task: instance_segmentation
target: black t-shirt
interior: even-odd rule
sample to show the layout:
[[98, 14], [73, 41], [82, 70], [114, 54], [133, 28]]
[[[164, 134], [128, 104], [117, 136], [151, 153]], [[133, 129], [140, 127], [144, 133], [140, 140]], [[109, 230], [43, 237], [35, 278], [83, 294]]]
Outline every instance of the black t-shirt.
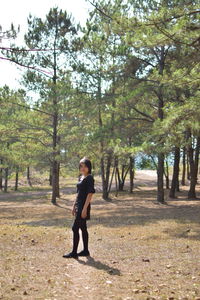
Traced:
[[[83, 208], [88, 194], [91, 193], [95, 193], [94, 183], [94, 179], [92, 175], [93, 174], [90, 174], [83, 178], [81, 177], [78, 182], [77, 185], [77, 195], [75, 204], [76, 212], [76, 218], [81, 218], [81, 213]], [[91, 204], [89, 204], [87, 210], [87, 217], [84, 219], [90, 219], [90, 214]]]

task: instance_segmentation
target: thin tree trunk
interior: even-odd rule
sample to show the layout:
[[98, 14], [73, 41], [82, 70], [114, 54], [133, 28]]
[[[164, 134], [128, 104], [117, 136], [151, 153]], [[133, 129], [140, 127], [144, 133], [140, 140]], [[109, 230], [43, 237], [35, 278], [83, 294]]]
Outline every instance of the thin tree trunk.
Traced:
[[32, 185], [30, 173], [30, 168], [28, 165], [27, 170], [27, 181], [30, 187], [32, 187]]
[[57, 165], [57, 175], [56, 190], [56, 197], [58, 197], [59, 199], [60, 195], [60, 190], [59, 186], [60, 176], [60, 162], [58, 162]]
[[[4, 189], [3, 188], [3, 168], [0, 168], [0, 190]], [[0, 160], [0, 164], [3, 164], [3, 160], [1, 158]]]
[[103, 194], [102, 196], [104, 200], [108, 200], [109, 196], [109, 182], [110, 172], [111, 164], [111, 160], [110, 153], [107, 158], [106, 171], [105, 170], [105, 163], [103, 158], [101, 158], [101, 168], [102, 180], [103, 190]]
[[119, 191], [123, 191], [124, 189], [125, 180], [129, 170], [130, 166], [127, 167], [127, 170], [125, 165], [122, 165], [122, 170], [120, 175], [119, 163], [118, 165], [118, 160], [116, 157], [116, 170], [118, 181], [118, 189]]
[[17, 167], [15, 175], [15, 191], [19, 190], [18, 189], [18, 185], [19, 173], [18, 168]]
[[[164, 154], [163, 152], [159, 152], [158, 155], [158, 159], [157, 178], [157, 201], [161, 203], [164, 203], [164, 184], [163, 180], [164, 170]], [[159, 88], [158, 95], [158, 118], [161, 122], [164, 118], [164, 114], [163, 112], [164, 102], [163, 97], [162, 84]], [[164, 46], [162, 46], [160, 52], [160, 57], [158, 61], [159, 65], [159, 74], [162, 75], [163, 75], [164, 65], [165, 57], [165, 53]], [[163, 141], [161, 141], [160, 144], [161, 147], [163, 147]]]
[[133, 193], [134, 183], [134, 157], [130, 156], [129, 159], [129, 167], [130, 165], [129, 170], [130, 184], [129, 188], [129, 192], [132, 193]]
[[195, 167], [196, 179], [196, 183], [197, 185], [198, 175], [199, 160], [200, 148], [200, 136], [198, 137], [197, 138], [196, 148], [195, 155]]
[[104, 158], [102, 155], [100, 162], [101, 171], [102, 185], [102, 193], [103, 195], [102, 196], [104, 200], [108, 195], [107, 196], [107, 191], [105, 179], [105, 173], [104, 162]]
[[[102, 184], [102, 197], [104, 200], [108, 200], [109, 193], [108, 191], [109, 187], [108, 183], [109, 177], [108, 179], [109, 171], [108, 163], [105, 171], [105, 159], [104, 142], [103, 137], [101, 137], [100, 144], [100, 154], [101, 152], [100, 165], [101, 174]], [[103, 126], [103, 123], [101, 113], [101, 77], [99, 77], [98, 80], [98, 102], [98, 121], [99, 129], [101, 130]]]
[[185, 147], [183, 147], [183, 151], [182, 162], [182, 178], [181, 183], [184, 187], [185, 186], [185, 182], [186, 168], [186, 151]]
[[118, 189], [117, 176], [116, 167], [115, 170], [115, 190], [116, 190], [115, 195], [117, 198], [118, 193]]
[[195, 170], [194, 159], [193, 154], [194, 156], [194, 151], [192, 147], [192, 145], [191, 145], [189, 146], [188, 147], [188, 156], [190, 168], [190, 187], [188, 193], [188, 199], [191, 199], [196, 198], [196, 190], [195, 192], [196, 183]]
[[176, 191], [179, 192], [180, 192], [179, 175], [180, 171], [180, 165], [179, 167], [180, 163], [180, 148], [178, 148], [178, 171], [176, 183]]
[[126, 167], [125, 165], [123, 171], [122, 176], [122, 181], [123, 183], [122, 190], [124, 190], [124, 188], [126, 177], [129, 171], [130, 166], [128, 165], [126, 169], [125, 167]]
[[124, 180], [123, 179], [124, 175], [124, 171], [125, 167], [126, 166], [122, 165], [121, 176], [120, 175], [120, 171], [119, 174], [119, 191], [123, 191], [124, 187]]
[[172, 179], [170, 192], [169, 195], [172, 198], [176, 198], [176, 195], [175, 195], [177, 184], [179, 172], [179, 168], [180, 154], [180, 149], [179, 147], [175, 147], [174, 153], [174, 157], [173, 174]]
[[56, 204], [57, 190], [57, 170], [58, 170], [57, 166], [57, 162], [55, 158], [54, 157], [52, 164], [52, 197], [51, 202], [54, 204]]
[[[194, 150], [191, 142], [189, 146], [188, 147], [188, 153], [190, 168], [190, 187], [188, 193], [188, 199], [195, 199], [196, 197], [196, 187], [197, 179], [198, 165], [200, 146], [200, 137], [197, 138], [195, 153], [195, 158], [194, 155]], [[191, 136], [191, 133], [190, 134]]]
[[58, 110], [57, 95], [57, 91], [56, 87], [57, 83], [57, 57], [56, 46], [58, 30], [57, 29], [57, 24], [56, 26], [55, 39], [54, 44], [53, 59], [54, 57], [53, 72], [53, 120], [52, 124], [53, 130], [53, 134], [52, 138], [53, 142], [53, 148], [52, 167], [52, 196], [51, 201], [55, 206], [58, 193], [59, 195], [58, 187], [59, 189], [58, 182], [57, 182], [59, 177], [58, 174], [59, 169], [58, 166], [57, 157], [58, 151], [57, 146], [58, 138], [57, 134], [58, 126]]
[[112, 173], [110, 182], [108, 190], [108, 193], [110, 193], [112, 185], [114, 175], [115, 171], [115, 165], [113, 168], [113, 172]]
[[189, 160], [188, 153], [187, 151], [186, 157], [187, 165], [186, 163], [187, 169], [187, 180], [190, 180], [190, 167]]
[[161, 203], [164, 203], [164, 189], [163, 182], [164, 166], [164, 155], [163, 153], [159, 153], [158, 156], [158, 160], [157, 177], [157, 201]]
[[112, 158], [112, 154], [110, 151], [107, 156], [106, 172], [105, 181], [105, 187], [103, 197], [104, 200], [108, 200], [109, 198], [109, 184], [110, 174], [111, 164]]
[[166, 157], [165, 164], [164, 172], [166, 183], [166, 189], [169, 189], [169, 170], [168, 161]]
[[168, 161], [166, 161], [166, 189], [167, 189], [171, 188], [169, 186], [169, 170]]
[[120, 185], [121, 181], [120, 177], [119, 166], [118, 159], [116, 156], [115, 161], [116, 169], [117, 183], [118, 187], [117, 188], [119, 192], [120, 189]]
[[[161, 203], [164, 203], [164, 184], [163, 180], [164, 170], [164, 154], [163, 152], [159, 152], [158, 155], [157, 176], [157, 201]], [[159, 98], [158, 113], [158, 118], [161, 120], [163, 120], [163, 107], [164, 105], [162, 95], [161, 93]], [[163, 144], [163, 142], [160, 143]]]
[[7, 192], [8, 186], [8, 172], [9, 170], [7, 166], [4, 170], [5, 174], [4, 179], [4, 192]]

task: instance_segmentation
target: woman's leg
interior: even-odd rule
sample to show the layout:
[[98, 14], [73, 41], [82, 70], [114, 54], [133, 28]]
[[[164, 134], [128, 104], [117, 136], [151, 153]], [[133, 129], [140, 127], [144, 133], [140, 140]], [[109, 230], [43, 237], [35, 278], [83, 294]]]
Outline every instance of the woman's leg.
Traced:
[[72, 252], [63, 255], [64, 258], [78, 258], [77, 252], [79, 241], [79, 232], [80, 224], [79, 220], [75, 219], [72, 227], [73, 235], [73, 247]]
[[82, 232], [83, 245], [84, 247], [83, 251], [89, 252], [88, 251], [88, 245], [89, 235], [87, 229], [87, 225], [86, 220], [83, 220], [81, 228]]
[[74, 223], [72, 227], [73, 235], [73, 248], [72, 252], [75, 253], [77, 253], [78, 246], [80, 237], [79, 234], [79, 221], [75, 219]]
[[89, 235], [87, 230], [87, 226], [86, 219], [82, 219], [80, 223], [81, 223], [80, 226], [80, 228], [82, 232], [83, 245], [84, 249], [80, 252], [79, 251], [78, 256], [89, 256], [90, 254], [88, 249], [88, 245]]

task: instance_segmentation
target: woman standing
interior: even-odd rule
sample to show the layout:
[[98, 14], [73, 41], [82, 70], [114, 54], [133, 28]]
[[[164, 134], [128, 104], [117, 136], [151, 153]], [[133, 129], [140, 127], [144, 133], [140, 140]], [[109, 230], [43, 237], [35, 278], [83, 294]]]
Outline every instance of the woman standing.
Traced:
[[[89, 256], [90, 254], [88, 247], [88, 240], [89, 238], [87, 228], [87, 222], [90, 218], [90, 211], [91, 207], [90, 203], [92, 199], [93, 193], [95, 193], [94, 183], [94, 179], [91, 173], [92, 168], [91, 161], [85, 157], [79, 161], [79, 170], [80, 174], [79, 176], [79, 180], [77, 184], [77, 194], [76, 199], [73, 206], [72, 211], [73, 216], [75, 216], [74, 222], [72, 227], [73, 235], [73, 248], [71, 252], [62, 256], [65, 258], [78, 258], [78, 256]], [[77, 253], [78, 246], [80, 237], [79, 234], [79, 228], [82, 232], [82, 237], [84, 249], [81, 252]]]

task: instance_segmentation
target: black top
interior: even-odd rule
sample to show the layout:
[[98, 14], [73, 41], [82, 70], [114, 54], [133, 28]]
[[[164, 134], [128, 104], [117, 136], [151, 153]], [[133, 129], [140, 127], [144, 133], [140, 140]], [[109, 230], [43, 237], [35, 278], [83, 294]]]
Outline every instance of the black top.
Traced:
[[[75, 205], [76, 213], [76, 219], [82, 219], [81, 217], [81, 213], [83, 208], [88, 194], [91, 193], [95, 193], [94, 183], [94, 179], [92, 175], [93, 174], [90, 174], [83, 178], [81, 177], [78, 182], [77, 185], [77, 193]], [[91, 204], [89, 204], [87, 210], [87, 215], [85, 219], [88, 220], [90, 219], [90, 214]]]

